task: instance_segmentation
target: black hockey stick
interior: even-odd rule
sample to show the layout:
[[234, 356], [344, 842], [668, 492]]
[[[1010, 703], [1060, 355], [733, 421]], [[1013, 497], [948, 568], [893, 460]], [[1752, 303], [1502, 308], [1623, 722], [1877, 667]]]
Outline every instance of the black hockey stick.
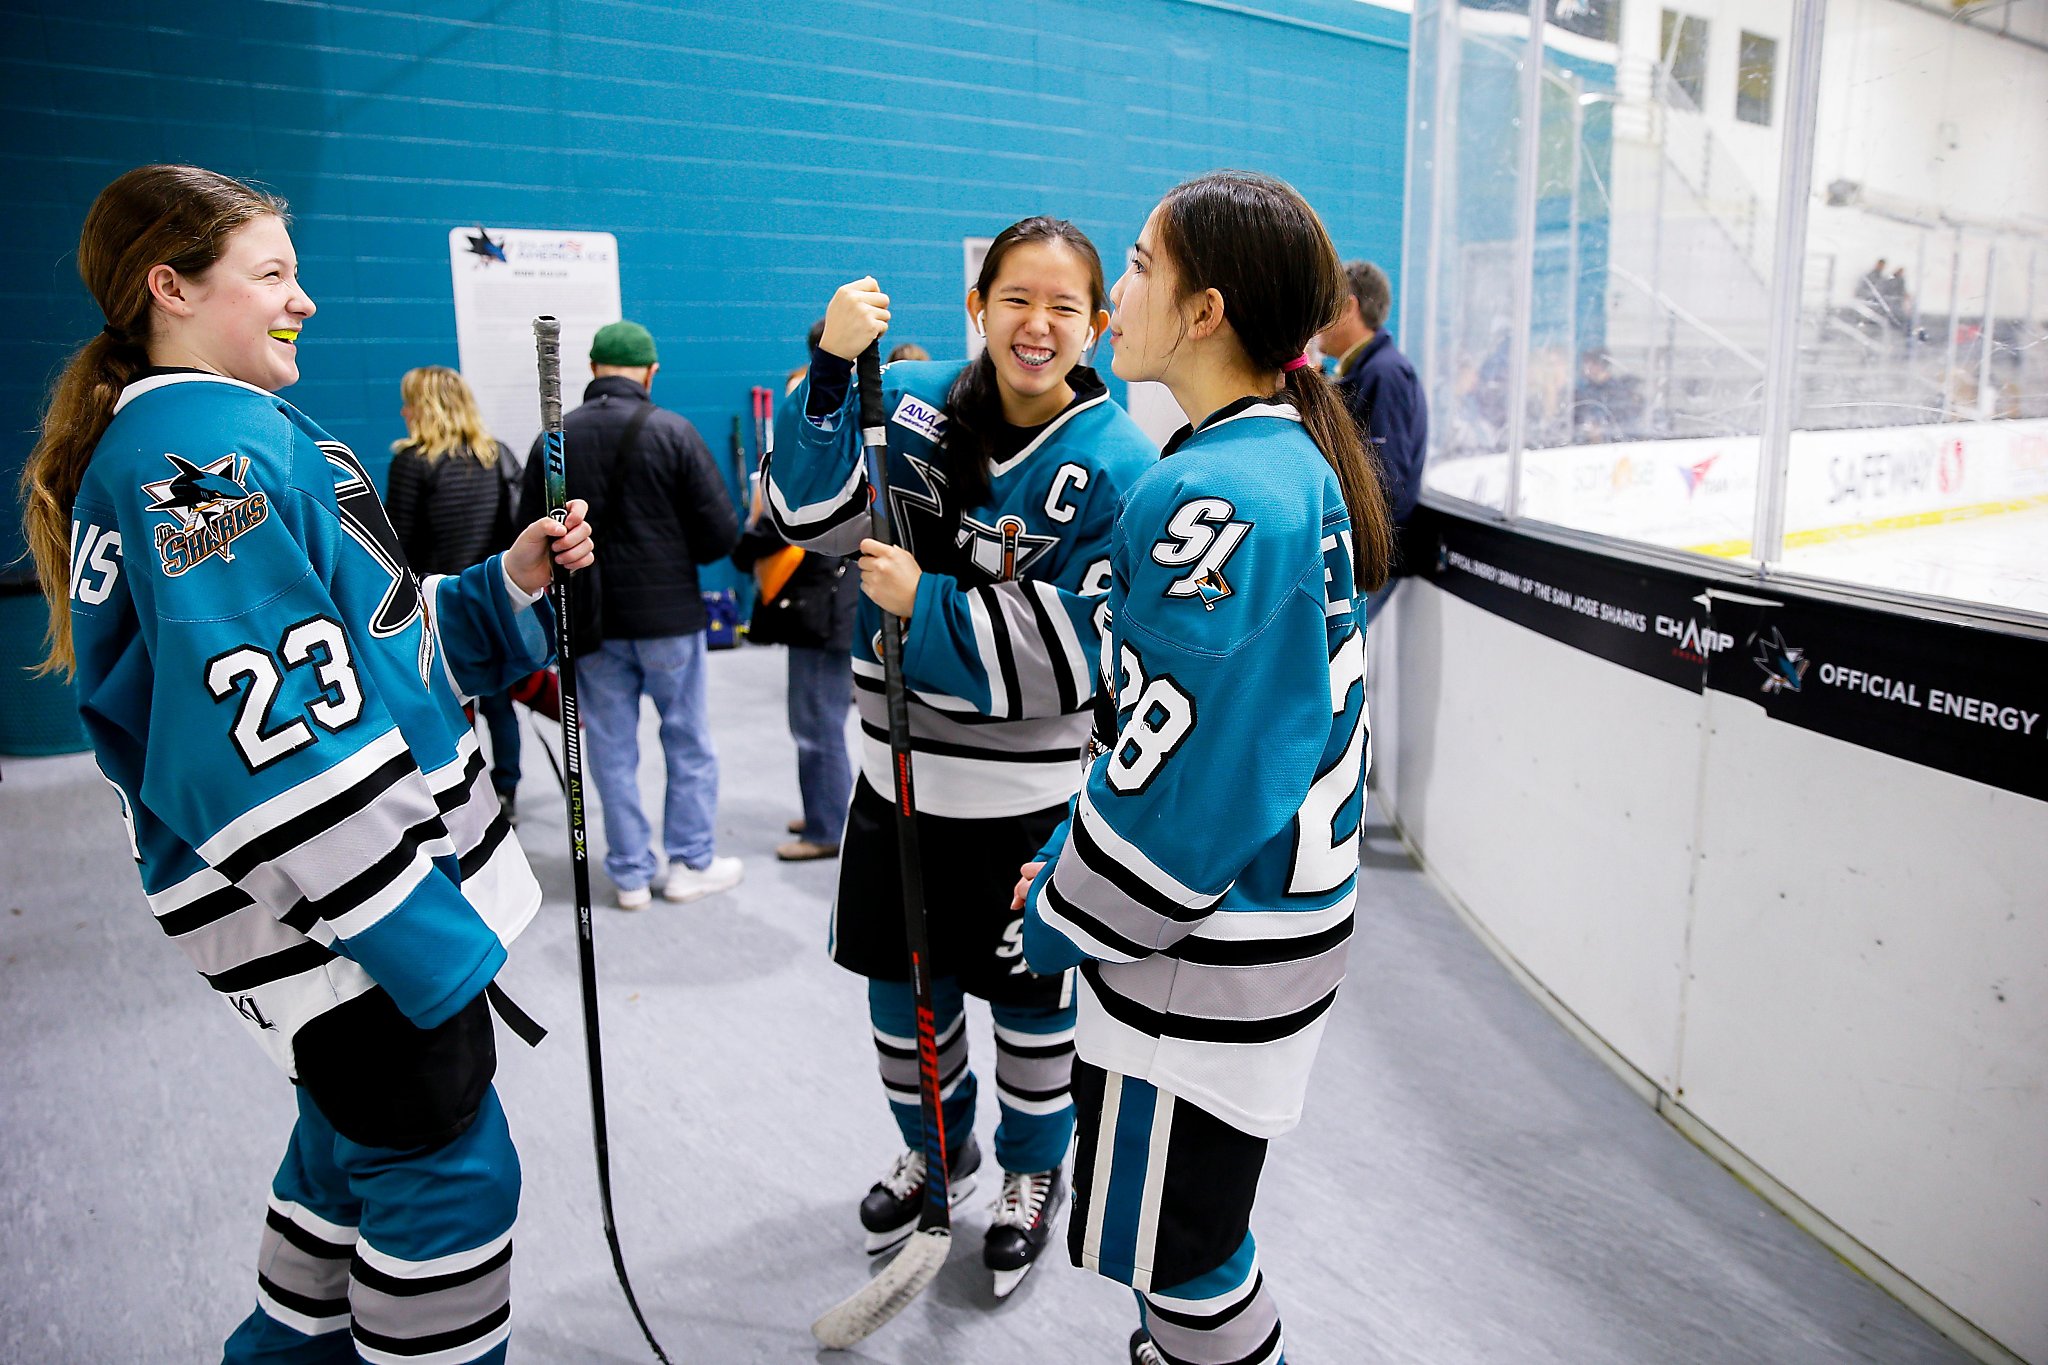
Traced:
[[[578, 928], [578, 951], [598, 1183], [604, 1232], [620, 1286], [635, 1319], [660, 1365], [671, 1365], [639, 1307], [626, 1270], [617, 1234], [612, 1198], [587, 847], [581, 747], [575, 676], [576, 660], [568, 572], [557, 563], [553, 567], [553, 599], [557, 632], [564, 772]], [[550, 315], [535, 318], [545, 459], [545, 491], [550, 516], [566, 523], [568, 502], [562, 418], [558, 320]]]
[[[926, 917], [912, 780], [912, 761], [906, 688], [902, 660], [902, 619], [885, 613], [882, 632], [884, 673], [896, 801], [896, 827], [910, 969], [914, 991], [926, 1176], [924, 1202], [917, 1228], [900, 1252], [861, 1289], [813, 1323], [813, 1335], [828, 1348], [850, 1348], [896, 1315], [936, 1278], [950, 1251], [950, 1178], [939, 1069]], [[873, 496], [872, 538], [894, 545], [887, 470], [886, 415], [882, 396], [878, 342], [863, 351], [857, 360], [860, 417]]]

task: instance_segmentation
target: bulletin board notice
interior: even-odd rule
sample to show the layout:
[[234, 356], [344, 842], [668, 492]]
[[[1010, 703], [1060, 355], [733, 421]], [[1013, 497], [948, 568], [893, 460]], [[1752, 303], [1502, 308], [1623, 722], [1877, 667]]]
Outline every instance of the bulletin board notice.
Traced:
[[460, 370], [476, 396], [487, 429], [524, 459], [540, 429], [537, 353], [532, 323], [537, 315], [554, 315], [561, 323], [562, 392], [565, 409], [575, 407], [591, 377], [587, 354], [596, 329], [622, 317], [617, 243], [613, 233], [490, 228], [475, 226], [451, 229], [449, 239]]

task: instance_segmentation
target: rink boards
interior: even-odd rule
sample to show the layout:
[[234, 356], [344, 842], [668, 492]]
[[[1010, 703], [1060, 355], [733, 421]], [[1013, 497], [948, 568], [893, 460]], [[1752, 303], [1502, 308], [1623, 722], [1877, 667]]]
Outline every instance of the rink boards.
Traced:
[[2048, 864], [2048, 641], [1683, 573], [1426, 510], [1407, 557], [1420, 573], [1371, 626], [1378, 790], [1441, 884], [1527, 984], [1670, 1118], [1852, 1262], [1985, 1359], [2048, 1361], [2048, 1327], [2038, 1309], [2048, 1250], [2048, 1104], [2038, 1039], [2048, 1035], [2048, 925], [2039, 913]]

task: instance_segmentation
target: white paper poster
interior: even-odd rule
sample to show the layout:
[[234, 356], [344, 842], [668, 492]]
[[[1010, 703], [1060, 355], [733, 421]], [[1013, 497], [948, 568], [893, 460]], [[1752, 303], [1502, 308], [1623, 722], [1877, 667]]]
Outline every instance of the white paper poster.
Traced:
[[622, 317], [617, 242], [611, 233], [473, 227], [451, 229], [449, 238], [460, 370], [476, 395], [486, 427], [523, 460], [540, 430], [537, 354], [532, 323], [536, 315], [551, 314], [561, 321], [562, 394], [565, 411], [577, 405], [591, 377], [588, 354], [595, 330]]

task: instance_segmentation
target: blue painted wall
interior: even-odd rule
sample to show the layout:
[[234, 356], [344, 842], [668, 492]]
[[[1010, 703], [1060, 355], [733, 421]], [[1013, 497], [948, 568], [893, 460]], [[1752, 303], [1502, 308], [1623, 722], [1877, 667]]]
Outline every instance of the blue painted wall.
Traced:
[[[1267, 170], [1293, 181], [1322, 212], [1341, 251], [1379, 259], [1399, 278], [1408, 16], [1354, 0], [1092, 0], [1087, 5], [786, 0], [773, 6], [624, 3], [620, 0], [439, 0], [409, 12], [308, 0], [114, 0], [61, 4], [0, 0], [0, 103], [10, 135], [0, 142], [0, 178], [12, 199], [0, 273], [15, 322], [0, 342], [0, 472], [12, 490], [50, 377], [100, 320], [75, 273], [76, 232], [95, 193], [118, 172], [148, 161], [187, 161], [261, 181], [291, 200], [304, 280], [321, 308], [307, 334], [294, 401], [378, 467], [399, 429], [397, 379], [413, 365], [457, 362], [446, 233], [456, 225], [607, 230], [619, 235], [625, 311], [654, 330], [664, 358], [656, 398], [694, 420], [719, 452], [752, 384], [773, 383], [802, 359], [802, 335], [839, 282], [872, 271], [897, 298], [894, 338], [922, 342], [938, 357], [962, 355], [960, 240], [1039, 211], [1075, 218], [1096, 240], [1112, 272], [1159, 193], [1185, 176], [1226, 164]], [[20, 552], [16, 516], [0, 534], [0, 558]]]

